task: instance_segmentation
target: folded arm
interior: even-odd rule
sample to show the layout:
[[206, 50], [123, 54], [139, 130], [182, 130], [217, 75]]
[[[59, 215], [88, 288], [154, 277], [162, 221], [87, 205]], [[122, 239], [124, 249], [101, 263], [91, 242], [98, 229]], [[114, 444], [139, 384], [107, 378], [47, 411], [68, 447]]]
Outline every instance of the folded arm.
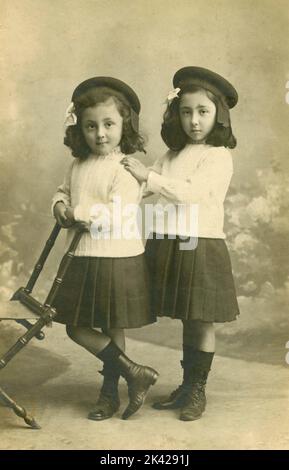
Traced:
[[169, 200], [175, 203], [190, 203], [195, 204], [199, 202], [213, 198], [224, 199], [229, 186], [233, 171], [230, 152], [225, 150], [221, 152], [209, 154], [202, 164], [193, 174], [188, 176], [185, 180], [167, 177], [152, 171], [149, 174], [146, 187], [151, 192], [160, 194]]

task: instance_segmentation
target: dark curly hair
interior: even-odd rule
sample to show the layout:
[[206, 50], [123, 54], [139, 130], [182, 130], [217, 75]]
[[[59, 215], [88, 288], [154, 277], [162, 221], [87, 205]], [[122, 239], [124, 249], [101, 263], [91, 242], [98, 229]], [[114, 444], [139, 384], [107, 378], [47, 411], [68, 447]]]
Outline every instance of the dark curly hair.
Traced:
[[93, 87], [75, 99], [74, 105], [77, 118], [77, 125], [67, 127], [64, 140], [64, 144], [70, 148], [74, 157], [84, 160], [88, 157], [91, 151], [85, 140], [81, 127], [81, 119], [83, 111], [88, 107], [92, 107], [98, 104], [106, 102], [109, 98], [113, 99], [120, 114], [123, 118], [123, 126], [122, 137], [120, 143], [120, 148], [123, 154], [131, 154], [137, 151], [141, 151], [145, 153], [144, 147], [145, 143], [145, 139], [137, 132], [133, 129], [131, 121], [131, 113], [129, 104], [124, 96], [118, 91], [105, 87]]
[[[183, 149], [188, 142], [188, 138], [182, 127], [179, 113], [180, 97], [186, 93], [201, 91], [205, 91], [208, 97], [216, 105], [217, 111], [220, 104], [220, 99], [208, 90], [195, 85], [190, 84], [184, 87], [183, 87], [178, 97], [173, 100], [170, 105], [168, 105], [163, 117], [163, 121], [161, 131], [161, 136], [166, 145], [173, 151], [179, 151]], [[225, 127], [219, 123], [217, 121], [213, 129], [206, 140], [207, 144], [218, 147], [222, 146], [230, 148], [235, 148], [237, 143], [232, 131], [231, 124], [227, 127]]]

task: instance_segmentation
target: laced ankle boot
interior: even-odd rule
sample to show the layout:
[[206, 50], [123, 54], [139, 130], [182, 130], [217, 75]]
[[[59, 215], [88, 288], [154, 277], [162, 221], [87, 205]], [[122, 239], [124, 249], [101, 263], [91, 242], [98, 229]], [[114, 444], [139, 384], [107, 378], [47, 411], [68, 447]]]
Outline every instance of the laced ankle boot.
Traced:
[[171, 394], [158, 400], [158, 401], [154, 402], [152, 406], [154, 409], [161, 410], [178, 409], [183, 407], [187, 403], [188, 399], [188, 395], [190, 391], [190, 387], [186, 386], [185, 381], [185, 360], [179, 362], [184, 370], [183, 375], [183, 380], [182, 384], [177, 387]]
[[188, 395], [188, 400], [181, 410], [180, 415], [180, 420], [187, 421], [192, 421], [200, 418], [206, 407], [206, 400], [205, 389], [208, 376], [214, 355], [213, 353], [195, 350], [192, 350], [191, 359], [191, 363], [186, 365], [185, 376], [186, 374], [186, 380], [190, 388], [190, 392]]
[[118, 384], [120, 376], [119, 370], [117, 369], [111, 364], [104, 362], [103, 369], [100, 373], [103, 377], [103, 383], [96, 405], [93, 410], [89, 413], [88, 418], [92, 420], [99, 421], [111, 418], [118, 410], [120, 405], [120, 401], [118, 391]]
[[155, 384], [158, 377], [158, 373], [153, 369], [149, 367], [140, 365], [131, 361], [128, 357], [121, 353], [118, 358], [118, 363], [121, 374], [127, 382], [128, 388], [129, 403], [122, 416], [122, 419], [128, 419], [132, 415], [137, 412], [144, 402], [150, 386]]
[[183, 379], [182, 384], [177, 387], [170, 395], [160, 399], [152, 405], [153, 408], [158, 410], [177, 409], [182, 408], [190, 399], [189, 395], [192, 389], [192, 375], [189, 371], [189, 369], [193, 359], [192, 355], [195, 350], [190, 346], [183, 344], [183, 359], [180, 363], [183, 370]]
[[122, 419], [127, 419], [132, 415], [138, 411], [144, 402], [150, 386], [156, 383], [158, 376], [158, 372], [149, 367], [140, 365], [134, 362], [129, 358], [111, 341], [97, 356], [102, 360], [114, 364], [114, 366], [118, 368], [120, 375], [126, 380], [128, 388], [129, 403], [122, 416]]

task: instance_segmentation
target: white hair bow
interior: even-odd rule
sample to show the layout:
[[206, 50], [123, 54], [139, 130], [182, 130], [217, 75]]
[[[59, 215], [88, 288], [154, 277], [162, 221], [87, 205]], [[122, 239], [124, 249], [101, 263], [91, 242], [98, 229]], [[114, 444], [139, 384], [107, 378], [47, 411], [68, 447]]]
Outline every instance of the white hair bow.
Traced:
[[180, 88], [176, 88], [172, 90], [171, 90], [168, 95], [167, 98], [167, 103], [170, 105], [173, 100], [177, 97], [179, 97], [179, 95], [178, 95], [181, 90]]
[[64, 124], [66, 127], [73, 126], [77, 124], [77, 117], [74, 111], [75, 111], [75, 107], [73, 102], [71, 102], [66, 111], [65, 115], [65, 119]]

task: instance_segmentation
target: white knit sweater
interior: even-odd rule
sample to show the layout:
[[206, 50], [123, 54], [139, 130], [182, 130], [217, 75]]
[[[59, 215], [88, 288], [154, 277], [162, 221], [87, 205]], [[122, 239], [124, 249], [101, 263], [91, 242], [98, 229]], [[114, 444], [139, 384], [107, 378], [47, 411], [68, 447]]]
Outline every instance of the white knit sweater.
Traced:
[[164, 207], [170, 202], [176, 205], [178, 210], [182, 210], [182, 217], [187, 217], [187, 222], [191, 220], [190, 205], [198, 205], [198, 223], [197, 232], [190, 230], [191, 224], [179, 224], [177, 229], [166, 220], [165, 228], [155, 220], [151, 230], [160, 233], [175, 233], [179, 235], [188, 235], [209, 238], [226, 238], [223, 228], [224, 222], [224, 201], [231, 179], [233, 172], [232, 158], [229, 150], [223, 147], [215, 147], [203, 144], [188, 144], [180, 153], [169, 151], [156, 161], [150, 171], [145, 191], [156, 193], [160, 195], [157, 203]]
[[[55, 204], [61, 200], [65, 205], [73, 207], [75, 219], [95, 223], [95, 227], [104, 227], [104, 236], [95, 237], [89, 232], [85, 232], [82, 237], [75, 253], [76, 256], [108, 257], [127, 257], [136, 256], [144, 252], [144, 247], [139, 229], [137, 214], [132, 211], [124, 211], [128, 204], [133, 204], [137, 209], [141, 197], [140, 186], [133, 176], [124, 169], [120, 162], [126, 156], [117, 148], [107, 156], [90, 156], [85, 160], [74, 159], [65, 176], [63, 184], [59, 186], [52, 202], [52, 213]], [[111, 224], [107, 225], [107, 218], [98, 213], [98, 218], [91, 215], [91, 208], [97, 204], [101, 204], [109, 211]], [[115, 225], [124, 226], [128, 226], [128, 232], [119, 234], [115, 237], [112, 233]], [[72, 227], [67, 230], [67, 248], [72, 240], [76, 229]], [[115, 208], [117, 217], [113, 219], [112, 215]], [[120, 199], [115, 203], [115, 195]], [[119, 212], [119, 202], [123, 211]]]

